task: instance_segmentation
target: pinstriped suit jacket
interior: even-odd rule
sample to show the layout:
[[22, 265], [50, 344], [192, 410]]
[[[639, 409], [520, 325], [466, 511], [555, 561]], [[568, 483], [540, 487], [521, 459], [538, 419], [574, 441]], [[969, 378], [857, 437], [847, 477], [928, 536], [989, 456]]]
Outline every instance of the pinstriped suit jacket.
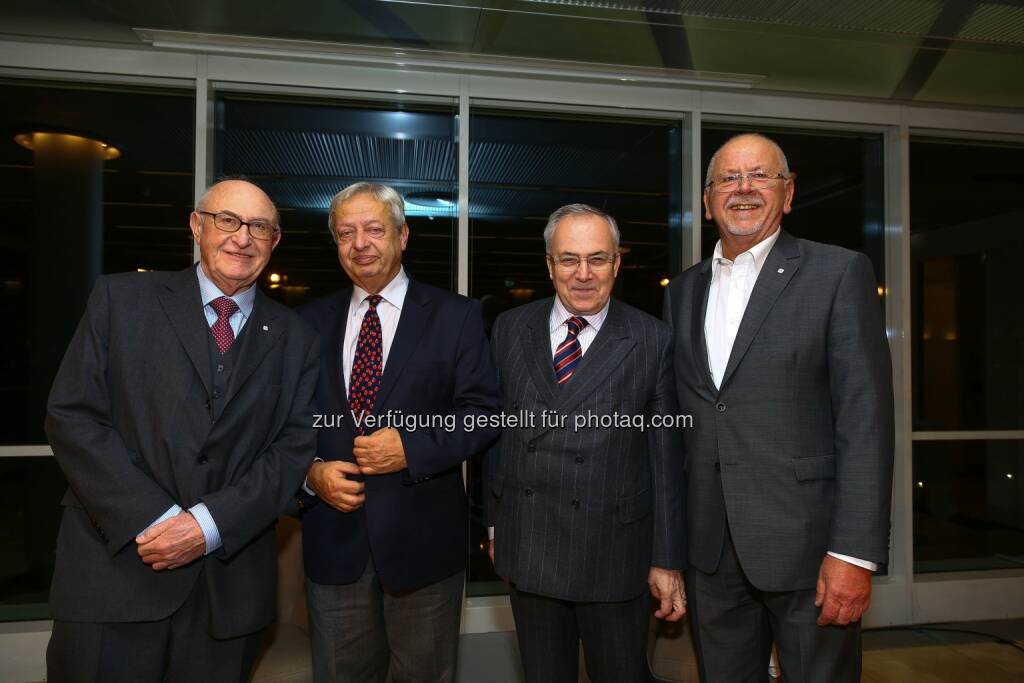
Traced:
[[[488, 464], [488, 514], [495, 528], [495, 568], [521, 590], [571, 601], [621, 601], [643, 593], [650, 566], [683, 569], [684, 549], [682, 454], [678, 429], [585, 426], [576, 430], [576, 415], [677, 415], [670, 329], [654, 317], [613, 299], [605, 322], [568, 383], [560, 389], [555, 381], [550, 343], [549, 319], [552, 297], [505, 312], [495, 322], [492, 345], [503, 384], [505, 413], [534, 413], [535, 428], [505, 428]], [[541, 425], [541, 411], [555, 411], [566, 418], [564, 428]]]

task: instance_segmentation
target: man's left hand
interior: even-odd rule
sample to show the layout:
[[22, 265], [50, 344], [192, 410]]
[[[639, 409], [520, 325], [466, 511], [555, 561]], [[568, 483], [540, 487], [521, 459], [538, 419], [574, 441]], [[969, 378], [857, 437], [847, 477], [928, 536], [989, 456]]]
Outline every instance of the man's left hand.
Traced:
[[672, 570], [655, 567], [650, 567], [648, 581], [652, 596], [661, 602], [654, 616], [672, 622], [678, 621], [686, 613], [686, 602], [683, 578], [678, 570]]
[[186, 511], [151, 527], [136, 537], [138, 552], [144, 562], [154, 570], [173, 569], [186, 565], [205, 554], [205, 538], [201, 528], [193, 516]]
[[403, 445], [398, 430], [389, 427], [379, 430], [368, 436], [359, 436], [355, 438], [353, 446], [353, 454], [363, 475], [385, 474], [399, 471], [407, 467]]
[[816, 623], [820, 626], [831, 625], [847, 625], [859, 620], [870, 604], [871, 586], [871, 571], [826, 554], [821, 565], [816, 587], [815, 606], [822, 608]]

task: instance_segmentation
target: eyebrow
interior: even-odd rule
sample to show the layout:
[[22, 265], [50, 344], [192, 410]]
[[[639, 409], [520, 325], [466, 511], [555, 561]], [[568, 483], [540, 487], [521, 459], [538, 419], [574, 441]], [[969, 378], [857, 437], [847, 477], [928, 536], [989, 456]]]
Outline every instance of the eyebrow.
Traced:
[[266, 217], [260, 216], [255, 217], [250, 220], [246, 220], [236, 212], [226, 209], [221, 209], [223, 210], [209, 212], [214, 214], [221, 213], [228, 214], [236, 218], [245, 223], [260, 222], [269, 223], [273, 223], [272, 219]]

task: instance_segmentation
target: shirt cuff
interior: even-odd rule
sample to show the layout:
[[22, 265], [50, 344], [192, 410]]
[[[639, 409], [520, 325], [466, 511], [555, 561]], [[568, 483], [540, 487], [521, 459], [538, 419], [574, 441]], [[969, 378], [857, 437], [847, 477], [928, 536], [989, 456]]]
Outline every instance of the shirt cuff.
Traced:
[[835, 558], [848, 563], [867, 569], [872, 572], [876, 572], [878, 569], [878, 565], [873, 562], [829, 551], [826, 553]]
[[144, 531], [181, 513], [182, 509], [178, 504], [174, 504], [164, 513], [158, 518], [148, 525]]
[[[311, 496], [315, 497], [317, 496], [316, 492], [311, 489], [308, 485], [308, 473], [302, 484], [302, 488], [305, 492]], [[313, 463], [320, 462], [324, 462], [323, 458], [315, 457], [314, 456]]]
[[222, 543], [221, 537], [217, 526], [205, 503], [200, 502], [189, 509], [189, 513], [193, 516], [201, 528], [205, 541], [205, 554], [207, 555], [215, 551], [221, 547]]
[[495, 527], [493, 526], [489, 526], [488, 529], [488, 539], [492, 541], [494, 540], [495, 536]]

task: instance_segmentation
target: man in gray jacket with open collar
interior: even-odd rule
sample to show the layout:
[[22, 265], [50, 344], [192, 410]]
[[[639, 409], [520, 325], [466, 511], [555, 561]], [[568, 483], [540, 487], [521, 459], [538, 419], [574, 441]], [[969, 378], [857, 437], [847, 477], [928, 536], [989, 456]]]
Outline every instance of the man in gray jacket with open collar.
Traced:
[[682, 456], [677, 430], [663, 423], [678, 416], [671, 364], [671, 332], [660, 320], [610, 297], [620, 264], [618, 227], [610, 216], [592, 207], [574, 203], [552, 213], [544, 234], [549, 272], [557, 295], [503, 313], [494, 324], [492, 344], [503, 384], [505, 413], [534, 423], [507, 427], [488, 463], [488, 514], [495, 528], [491, 555], [498, 573], [508, 578], [524, 672], [528, 683], [577, 681], [579, 642], [583, 644], [588, 675], [595, 683], [647, 682], [646, 651], [650, 600], [647, 586], [658, 602], [657, 616], [677, 621], [685, 611], [680, 572], [684, 565]]
[[891, 364], [872, 264], [863, 254], [792, 237], [780, 228], [782, 216], [790, 211], [795, 186], [783, 152], [774, 142], [760, 135], [740, 135], [727, 142], [712, 158], [704, 193], [706, 216], [717, 224], [721, 238], [713, 257], [687, 270], [671, 283], [665, 301], [665, 319], [675, 330], [675, 370], [681, 406], [694, 413], [694, 429], [684, 430], [688, 492], [689, 568], [686, 579], [704, 683], [765, 682], [772, 639], [776, 644], [784, 679], [789, 683], [860, 681], [860, 617], [869, 604], [872, 572], [887, 561], [894, 437]]

